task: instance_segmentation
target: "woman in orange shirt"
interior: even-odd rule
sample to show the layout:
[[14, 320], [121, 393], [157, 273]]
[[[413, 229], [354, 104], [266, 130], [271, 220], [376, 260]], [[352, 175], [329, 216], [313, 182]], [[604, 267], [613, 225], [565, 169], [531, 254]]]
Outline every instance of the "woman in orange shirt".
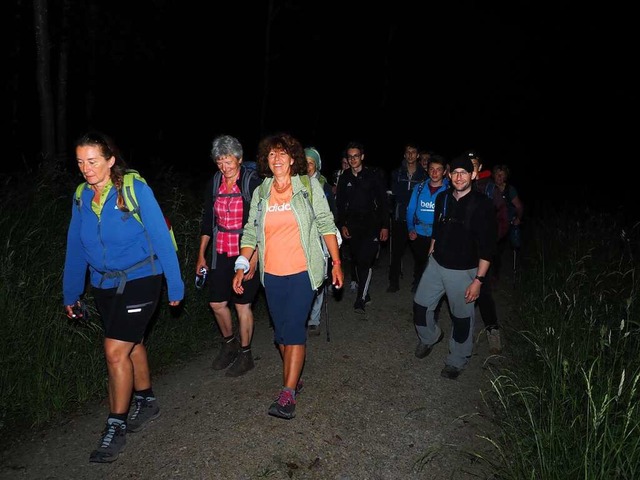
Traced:
[[[289, 420], [295, 416], [296, 396], [301, 386], [300, 378], [306, 355], [306, 323], [317, 289], [323, 284], [326, 268], [321, 236], [326, 244], [332, 259], [332, 283], [337, 289], [342, 287], [343, 279], [334, 219], [322, 187], [316, 179], [307, 177], [307, 162], [303, 148], [298, 140], [286, 133], [266, 137], [259, 143], [257, 163], [260, 174], [265, 177], [261, 186], [254, 190], [249, 215], [241, 241], [241, 251], [235, 265], [234, 289], [239, 293], [243, 292], [242, 279], [249, 270], [249, 261], [257, 248], [260, 275], [274, 327], [274, 339], [283, 361], [283, 387], [278, 397], [271, 405], [268, 414]], [[300, 176], [305, 176], [309, 182], [307, 189]]]

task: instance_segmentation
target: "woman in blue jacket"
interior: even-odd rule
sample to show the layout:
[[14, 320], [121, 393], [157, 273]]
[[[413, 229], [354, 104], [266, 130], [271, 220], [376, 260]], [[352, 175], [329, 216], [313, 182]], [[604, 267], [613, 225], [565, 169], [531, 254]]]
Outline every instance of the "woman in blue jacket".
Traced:
[[[63, 283], [63, 299], [65, 312], [70, 319], [79, 316], [80, 297], [84, 293], [87, 268], [94, 298], [104, 326], [104, 350], [107, 366], [110, 413], [96, 449], [90, 453], [90, 462], [114, 462], [127, 443], [125, 433], [138, 431], [160, 414], [159, 407], [152, 389], [147, 354], [143, 341], [146, 329], [158, 305], [162, 288], [163, 274], [167, 281], [169, 305], [178, 306], [184, 296], [184, 286], [174, 245], [164, 217], [152, 191], [143, 180], [134, 180], [133, 184], [141, 221], [137, 220], [126, 205], [123, 188], [126, 165], [113, 141], [101, 132], [89, 132], [77, 140], [75, 149], [78, 167], [86, 181], [85, 187], [74, 201], [68, 233]], [[129, 415], [132, 394], [135, 402]]]

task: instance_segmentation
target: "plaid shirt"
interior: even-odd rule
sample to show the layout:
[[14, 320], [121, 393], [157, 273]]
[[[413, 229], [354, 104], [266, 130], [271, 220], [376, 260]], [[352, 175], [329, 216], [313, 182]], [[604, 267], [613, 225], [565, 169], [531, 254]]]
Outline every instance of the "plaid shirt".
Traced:
[[[224, 180], [222, 181], [214, 205], [215, 214], [217, 218], [217, 224], [225, 229], [232, 230], [238, 230], [243, 228], [243, 203], [241, 195], [232, 197], [219, 195], [227, 193]], [[239, 244], [240, 234], [219, 231], [217, 235], [216, 248], [216, 252], [221, 253], [225, 253], [230, 257], [240, 255], [240, 249]], [[240, 194], [240, 189], [235, 182], [230, 193], [235, 193]]]

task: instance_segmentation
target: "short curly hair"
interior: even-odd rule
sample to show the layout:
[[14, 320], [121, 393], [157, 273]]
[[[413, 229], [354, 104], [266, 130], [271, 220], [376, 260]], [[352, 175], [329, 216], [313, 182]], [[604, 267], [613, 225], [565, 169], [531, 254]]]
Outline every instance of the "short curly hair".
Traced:
[[269, 167], [268, 159], [269, 153], [273, 150], [281, 150], [287, 153], [295, 161], [291, 166], [291, 175], [306, 175], [307, 171], [307, 162], [303, 147], [299, 140], [287, 133], [277, 133], [263, 138], [258, 145], [257, 160], [258, 169], [261, 175], [265, 177], [272, 177], [273, 173]]

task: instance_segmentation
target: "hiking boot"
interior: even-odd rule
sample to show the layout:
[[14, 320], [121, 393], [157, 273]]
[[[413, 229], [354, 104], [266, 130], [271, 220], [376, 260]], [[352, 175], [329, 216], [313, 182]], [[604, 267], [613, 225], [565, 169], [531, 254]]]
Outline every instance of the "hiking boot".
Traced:
[[141, 430], [147, 426], [148, 422], [152, 421], [160, 416], [160, 410], [158, 402], [154, 397], [146, 397], [134, 396], [134, 400], [133, 411], [131, 412], [127, 422], [127, 431], [135, 433]]
[[350, 290], [352, 293], [356, 293], [358, 289], [358, 283], [355, 281], [351, 281], [350, 284]]
[[365, 301], [360, 298], [355, 301], [354, 305], [354, 309], [355, 313], [361, 314], [365, 314]]
[[276, 400], [271, 405], [268, 411], [269, 415], [285, 419], [291, 419], [295, 417], [296, 400], [290, 391], [283, 389]]
[[441, 372], [441, 376], [445, 378], [452, 379], [452, 380], [457, 378], [460, 374], [462, 370], [455, 367], [449, 365], [445, 365], [445, 366]]
[[372, 301], [370, 296], [368, 293], [365, 297], [364, 302], [365, 305], [368, 305]]
[[418, 346], [417, 344], [415, 351], [415, 356], [420, 359], [424, 358], [430, 354], [434, 346], [440, 342], [441, 342], [444, 336], [444, 332], [442, 330], [438, 340], [434, 344], [430, 345], [423, 344], [419, 339]]
[[320, 326], [318, 325], [309, 325], [308, 328], [308, 335], [311, 336], [319, 336], [321, 332], [320, 330]]
[[237, 377], [242, 375], [246, 373], [255, 367], [254, 362], [252, 355], [251, 350], [247, 351], [241, 351], [237, 356], [234, 362], [225, 373], [225, 376], [230, 377]]
[[96, 449], [91, 452], [89, 461], [97, 463], [108, 463], [117, 460], [120, 453], [124, 451], [126, 443], [126, 435], [127, 427], [126, 423], [114, 421], [113, 419], [108, 419], [107, 423], [102, 433]]
[[212, 363], [212, 368], [215, 370], [222, 370], [226, 368], [233, 363], [238, 355], [240, 348], [239, 340], [234, 336], [233, 338], [227, 341], [223, 341], [220, 349], [217, 356]]
[[501, 354], [502, 350], [501, 339], [500, 334], [500, 330], [497, 328], [493, 328], [487, 331], [487, 336], [489, 347], [489, 353], [493, 355]]
[[394, 293], [399, 291], [400, 289], [398, 284], [394, 283], [393, 283], [389, 285], [386, 291], [386, 292], [390, 293]]

